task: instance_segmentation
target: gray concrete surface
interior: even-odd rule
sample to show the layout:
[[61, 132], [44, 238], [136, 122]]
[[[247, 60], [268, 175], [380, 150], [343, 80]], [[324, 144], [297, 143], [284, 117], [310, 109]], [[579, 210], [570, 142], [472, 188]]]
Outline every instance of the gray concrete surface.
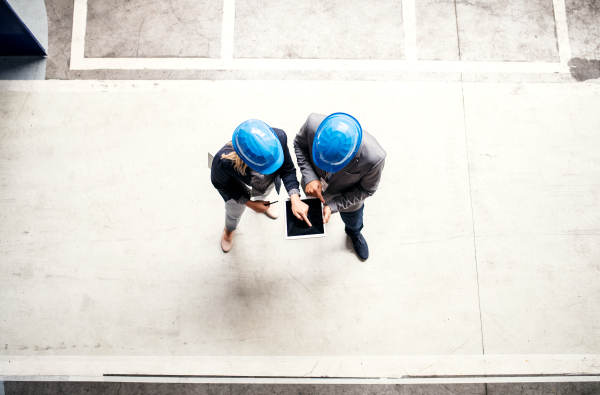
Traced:
[[533, 0], [529, 1], [515, 0], [456, 0], [456, 4], [460, 49], [460, 59], [478, 61], [559, 61], [555, 32], [555, 27], [552, 0]]
[[[4, 319], [0, 324], [1, 355], [314, 355], [481, 354], [475, 271], [473, 265], [467, 166], [464, 156], [464, 137], [461, 86], [441, 84], [437, 96], [408, 85], [399, 93], [367, 92], [340, 96], [333, 91], [314, 97], [312, 92], [261, 92], [268, 84], [262, 82], [260, 91], [199, 90], [191, 95], [179, 93], [108, 94], [98, 93], [2, 93], [1, 99], [10, 123], [0, 129], [5, 133], [2, 159], [16, 155], [37, 169], [28, 183], [12, 177], [8, 163], [3, 197], [18, 193], [18, 185], [35, 185], [54, 202], [57, 215], [39, 219], [35, 200], [18, 206], [29, 214], [9, 215], [5, 204], [0, 211], [28, 228], [6, 220], [0, 233], [11, 240], [0, 245], [1, 253], [20, 255], [1, 267], [3, 285], [0, 289], [5, 301], [0, 307]], [[413, 201], [415, 193], [428, 205], [427, 211], [404, 209], [391, 229], [365, 224], [365, 238], [370, 236], [371, 260], [363, 266], [354, 256], [337, 215], [330, 225], [327, 239], [290, 241], [283, 240], [281, 219], [275, 223], [249, 212], [242, 219], [234, 251], [225, 256], [216, 246], [223, 201], [212, 187], [198, 153], [222, 146], [242, 118], [261, 117], [293, 134], [314, 107], [331, 113], [333, 108], [349, 108], [386, 146], [389, 167], [400, 166], [404, 171], [386, 173], [389, 180], [366, 210], [374, 224], [388, 216], [385, 199]], [[31, 243], [43, 248], [60, 245], [61, 265], [49, 265], [28, 255], [22, 247]], [[395, 264], [386, 237], [406, 240], [401, 265]], [[392, 115], [402, 117], [404, 128], [420, 132], [395, 136], [386, 126]], [[26, 122], [44, 153], [29, 149], [29, 140], [14, 132], [23, 128]], [[63, 183], [48, 174], [72, 174], [72, 188], [47, 190], [50, 184]], [[427, 186], [416, 176], [397, 177], [417, 165], [430, 175]], [[261, 252], [274, 247], [282, 256], [266, 260]], [[436, 243], [436, 249], [424, 249], [410, 240]], [[36, 312], [22, 317], [19, 309], [35, 304]], [[432, 282], [439, 283], [439, 293], [415, 292], [429, 288]], [[166, 155], [180, 158], [168, 166], [158, 158]], [[197, 215], [197, 205], [218, 208]], [[385, 192], [401, 182], [405, 186], [396, 193]], [[40, 337], [39, 325], [55, 328]], [[192, 183], [189, 178], [191, 168], [200, 171]], [[421, 328], [437, 326], [435, 337]], [[18, 288], [39, 289], [37, 293], [14, 291]], [[266, 232], [267, 238], [253, 239], [255, 232]], [[151, 316], [138, 304], [153, 306]], [[395, 138], [402, 138], [405, 144], [391, 145]], [[112, 186], [105, 190], [98, 175]], [[63, 306], [48, 316], [50, 306]], [[453, 172], [435, 172], [449, 165]], [[114, 165], [131, 169], [122, 174]], [[401, 159], [407, 156], [415, 157], [409, 164]], [[90, 325], [100, 325], [101, 331], [90, 330]], [[72, 272], [86, 271], [83, 279]], [[422, 337], [429, 339], [424, 344], [415, 340]], [[130, 289], [131, 274], [137, 279]], [[63, 139], [73, 132], [69, 144]], [[326, 254], [328, 264], [320, 264]]]
[[567, 10], [567, 16], [569, 28], [569, 34], [572, 56], [574, 58], [582, 58], [590, 60], [593, 59], [600, 60], [600, 1], [596, 0], [566, 0]]
[[459, 56], [458, 33], [456, 23], [456, 7], [455, 0], [424, 0], [416, 2], [416, 22], [418, 27], [417, 32], [417, 40], [418, 58], [422, 60], [442, 60], [455, 61], [460, 60]]
[[215, 58], [220, 56], [222, 9], [223, 2], [219, 0], [178, 0], [158, 1], [136, 0], [124, 2], [120, 0], [89, 0], [88, 5], [85, 57], [204, 57]]
[[[196, 79], [219, 80], [233, 79], [328, 80], [420, 80], [436, 81], [447, 80], [517, 82], [577, 82], [579, 77], [562, 74], [509, 73], [504, 74], [433, 72], [353, 71], [320, 71], [250, 70], [234, 71], [202, 70], [69, 70], [69, 63], [73, 13], [73, 0], [45, 0], [48, 13], [50, 37], [47, 79]], [[396, 38], [376, 41], [357, 33], [352, 36], [360, 45], [358, 53], [348, 47], [347, 34], [335, 36], [324, 29], [304, 25], [306, 21], [333, 20], [333, 28], [339, 30], [343, 24], [335, 22], [338, 15], [346, 15], [351, 22], [356, 22], [359, 12], [352, 8], [346, 8], [334, 3], [318, 16], [296, 17], [307, 13], [311, 9], [305, 3], [288, 18], [289, 7], [287, 3], [268, 4], [237, 1], [237, 7], [247, 7], [236, 10], [235, 43], [234, 49], [236, 56], [256, 57], [250, 52], [257, 51], [267, 56], [296, 57], [323, 57], [325, 53], [323, 45], [334, 49], [329, 52], [338, 57], [359, 56], [367, 57], [403, 56], [403, 27]], [[459, 24], [462, 60], [486, 61], [493, 60], [558, 61], [554, 30], [552, 2], [547, 0], [523, 3], [514, 1], [489, 4], [482, 1], [457, 4], [458, 19], [467, 21]], [[416, 2], [417, 44], [419, 60], [458, 60], [458, 42], [454, 1], [445, 0], [441, 2]], [[574, 49], [574, 58], [579, 51], [589, 56], [590, 50], [578, 50], [580, 44], [589, 47], [598, 42], [599, 19], [585, 9], [578, 11], [574, 0], [567, 1], [571, 42]], [[125, 22], [120, 29], [140, 28], [145, 15], [135, 10], [124, 12], [127, 6], [122, 6], [109, 18]], [[117, 37], [109, 43], [97, 43], [95, 48], [87, 46], [86, 51], [98, 50], [108, 55], [115, 47], [123, 48], [137, 46], [137, 39]], [[398, 27], [388, 27], [389, 16], [381, 17], [384, 23], [374, 21], [385, 9], [390, 10], [391, 6], [384, 2], [381, 11], [376, 7], [364, 18], [366, 25], [376, 32], [384, 25], [397, 32]], [[162, 57], [185, 48], [177, 43], [160, 54], [161, 49], [151, 43], [161, 35], [153, 36], [149, 30], [148, 42], [140, 42]], [[254, 29], [248, 25], [249, 21], [271, 23], [260, 29]], [[297, 47], [298, 53], [286, 52], [291, 39]], [[148, 15], [153, 15], [155, 4], [137, 8], [148, 10]], [[312, 40], [312, 29], [318, 31], [320, 41]], [[96, 23], [99, 32], [106, 28], [99, 19]], [[169, 9], [164, 18], [174, 17]], [[265, 42], [253, 41], [249, 37], [260, 38]], [[95, 6], [102, 8], [101, 1]], [[249, 35], [240, 35], [242, 30]]]
[[48, 20], [49, 42], [47, 53], [46, 76], [47, 79], [64, 79], [77, 78], [77, 74], [70, 71], [69, 65], [70, 61], [73, 19], [73, 7], [74, 5], [72, 0], [45, 0]]
[[[598, 207], [599, 185], [582, 180], [600, 179], [599, 136], [600, 116], [574, 115], [580, 106], [600, 107], [600, 97], [574, 97], [552, 116], [542, 116], [556, 99], [542, 94], [521, 94], [493, 97], [473, 86], [468, 86], [465, 98], [466, 114], [474, 216], [480, 219], [475, 226], [482, 307], [483, 327], [486, 352], [527, 353], [560, 353], [559, 340], [568, 334], [568, 348], [579, 354], [584, 348], [600, 353], [600, 325], [594, 325], [590, 332], [581, 332], [590, 311], [598, 311], [597, 304], [588, 298], [597, 286], [590, 278], [591, 273], [599, 273], [600, 238], [597, 233], [599, 216], [588, 217]], [[544, 317], [555, 324], [541, 327], [533, 324], [538, 317]], [[567, 173], [557, 163], [570, 163], [571, 171]], [[573, 196], [582, 196], [591, 192], [589, 199], [573, 201]]]
[[[595, 355], [600, 354], [598, 309], [598, 240], [599, 118], [593, 115], [600, 104], [597, 84], [380, 83], [268, 82], [131, 82], [45, 81], [2, 92], [1, 205], [0, 251], [5, 263], [0, 266], [0, 345], [0, 366], [7, 374], [73, 375], [204, 372], [255, 376], [261, 373], [281, 376], [396, 377], [404, 375], [561, 373], [596, 373]], [[372, 253], [366, 264], [356, 260], [337, 215], [328, 226], [326, 239], [284, 241], [282, 223], [250, 212], [243, 217], [232, 252], [224, 256], [218, 246], [223, 215], [221, 198], [210, 184], [203, 153], [222, 145], [241, 119], [262, 118], [292, 134], [312, 111], [328, 113], [343, 109], [355, 115], [389, 152], [381, 188], [367, 203], [364, 233]], [[35, 364], [39, 357], [58, 357], [64, 362]], [[247, 364], [237, 356], [254, 357]], [[138, 355], [135, 365], [126, 358]]]
[[[595, 395], [600, 394], [600, 383], [573, 383], [555, 382], [553, 383], [523, 383], [499, 384], [495, 383], [486, 385], [487, 390], [486, 395]], [[557, 377], [557, 381], [561, 380]]]
[[600, 393], [600, 383], [541, 383], [479, 384], [395, 385], [330, 385], [272, 384], [253, 385], [231, 384], [181, 384], [121, 383], [67, 382], [6, 382], [6, 395], [153, 395], [273, 395], [395, 395], [556, 395], [596, 395]]
[[[471, 395], [485, 395], [485, 384], [437, 385], [296, 385], [292, 384], [272, 385], [216, 384], [144, 384], [122, 383], [32, 382], [6, 382], [6, 395], [77, 395], [81, 394], [92, 395], [197, 395], [270, 395], [274, 394], [285, 395], [372, 395], [380, 394], [391, 395], [448, 395], [452, 394]], [[516, 391], [509, 394], [517, 394]]]
[[380, 0], [375, 3], [358, 0], [290, 0], [276, 1], [254, 0], [237, 0], [236, 5], [236, 17], [234, 58], [264, 58], [361, 59], [403, 59], [403, 38], [401, 1], [391, 0]]

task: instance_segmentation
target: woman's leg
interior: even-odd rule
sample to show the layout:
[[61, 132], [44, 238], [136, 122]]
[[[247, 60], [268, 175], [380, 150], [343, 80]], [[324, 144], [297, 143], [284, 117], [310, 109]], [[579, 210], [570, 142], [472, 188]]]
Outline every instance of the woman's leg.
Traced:
[[232, 199], [225, 203], [226, 212], [225, 221], [225, 227], [229, 232], [233, 232], [236, 228], [246, 207], [246, 206], [238, 203]]
[[[247, 206], [240, 204], [235, 200], [231, 199], [225, 203], [226, 212], [225, 221], [225, 227], [228, 232], [232, 232], [235, 231], [243, 213]], [[253, 196], [255, 200], [265, 200], [272, 190], [274, 186], [273, 182], [267, 189], [264, 195], [257, 196]]]

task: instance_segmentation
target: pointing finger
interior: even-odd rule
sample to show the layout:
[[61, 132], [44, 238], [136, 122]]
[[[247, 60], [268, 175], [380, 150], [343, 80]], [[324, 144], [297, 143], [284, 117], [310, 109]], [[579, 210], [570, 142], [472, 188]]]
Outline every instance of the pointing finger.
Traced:
[[325, 202], [321, 194], [321, 192], [319, 189], [316, 198], [317, 196], [324, 205]]
[[311, 227], [312, 227], [312, 225], [308, 219], [305, 213], [301, 213], [303, 218], [307, 224]]

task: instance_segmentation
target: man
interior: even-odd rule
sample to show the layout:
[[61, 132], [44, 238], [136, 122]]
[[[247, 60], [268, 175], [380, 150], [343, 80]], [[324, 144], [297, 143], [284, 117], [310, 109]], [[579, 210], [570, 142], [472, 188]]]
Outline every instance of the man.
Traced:
[[324, 223], [328, 222], [331, 214], [338, 212], [345, 224], [345, 231], [351, 239], [357, 255], [364, 260], [369, 256], [368, 246], [361, 232], [363, 225], [364, 200], [374, 194], [378, 187], [384, 166], [386, 153], [372, 135], [362, 130], [358, 121], [348, 114], [336, 113], [326, 116], [313, 113], [308, 118], [294, 139], [294, 148], [302, 175], [301, 183], [306, 195], [317, 197], [324, 203], [323, 215]]

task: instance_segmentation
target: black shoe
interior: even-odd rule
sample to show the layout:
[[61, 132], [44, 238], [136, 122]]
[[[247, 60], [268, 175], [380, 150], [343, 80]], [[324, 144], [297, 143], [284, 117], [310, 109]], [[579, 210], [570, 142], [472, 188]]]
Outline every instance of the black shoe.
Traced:
[[351, 236], [351, 239], [355, 250], [357, 254], [361, 259], [366, 260], [369, 256], [369, 252], [367, 243], [362, 234], [357, 235], [359, 236]]

